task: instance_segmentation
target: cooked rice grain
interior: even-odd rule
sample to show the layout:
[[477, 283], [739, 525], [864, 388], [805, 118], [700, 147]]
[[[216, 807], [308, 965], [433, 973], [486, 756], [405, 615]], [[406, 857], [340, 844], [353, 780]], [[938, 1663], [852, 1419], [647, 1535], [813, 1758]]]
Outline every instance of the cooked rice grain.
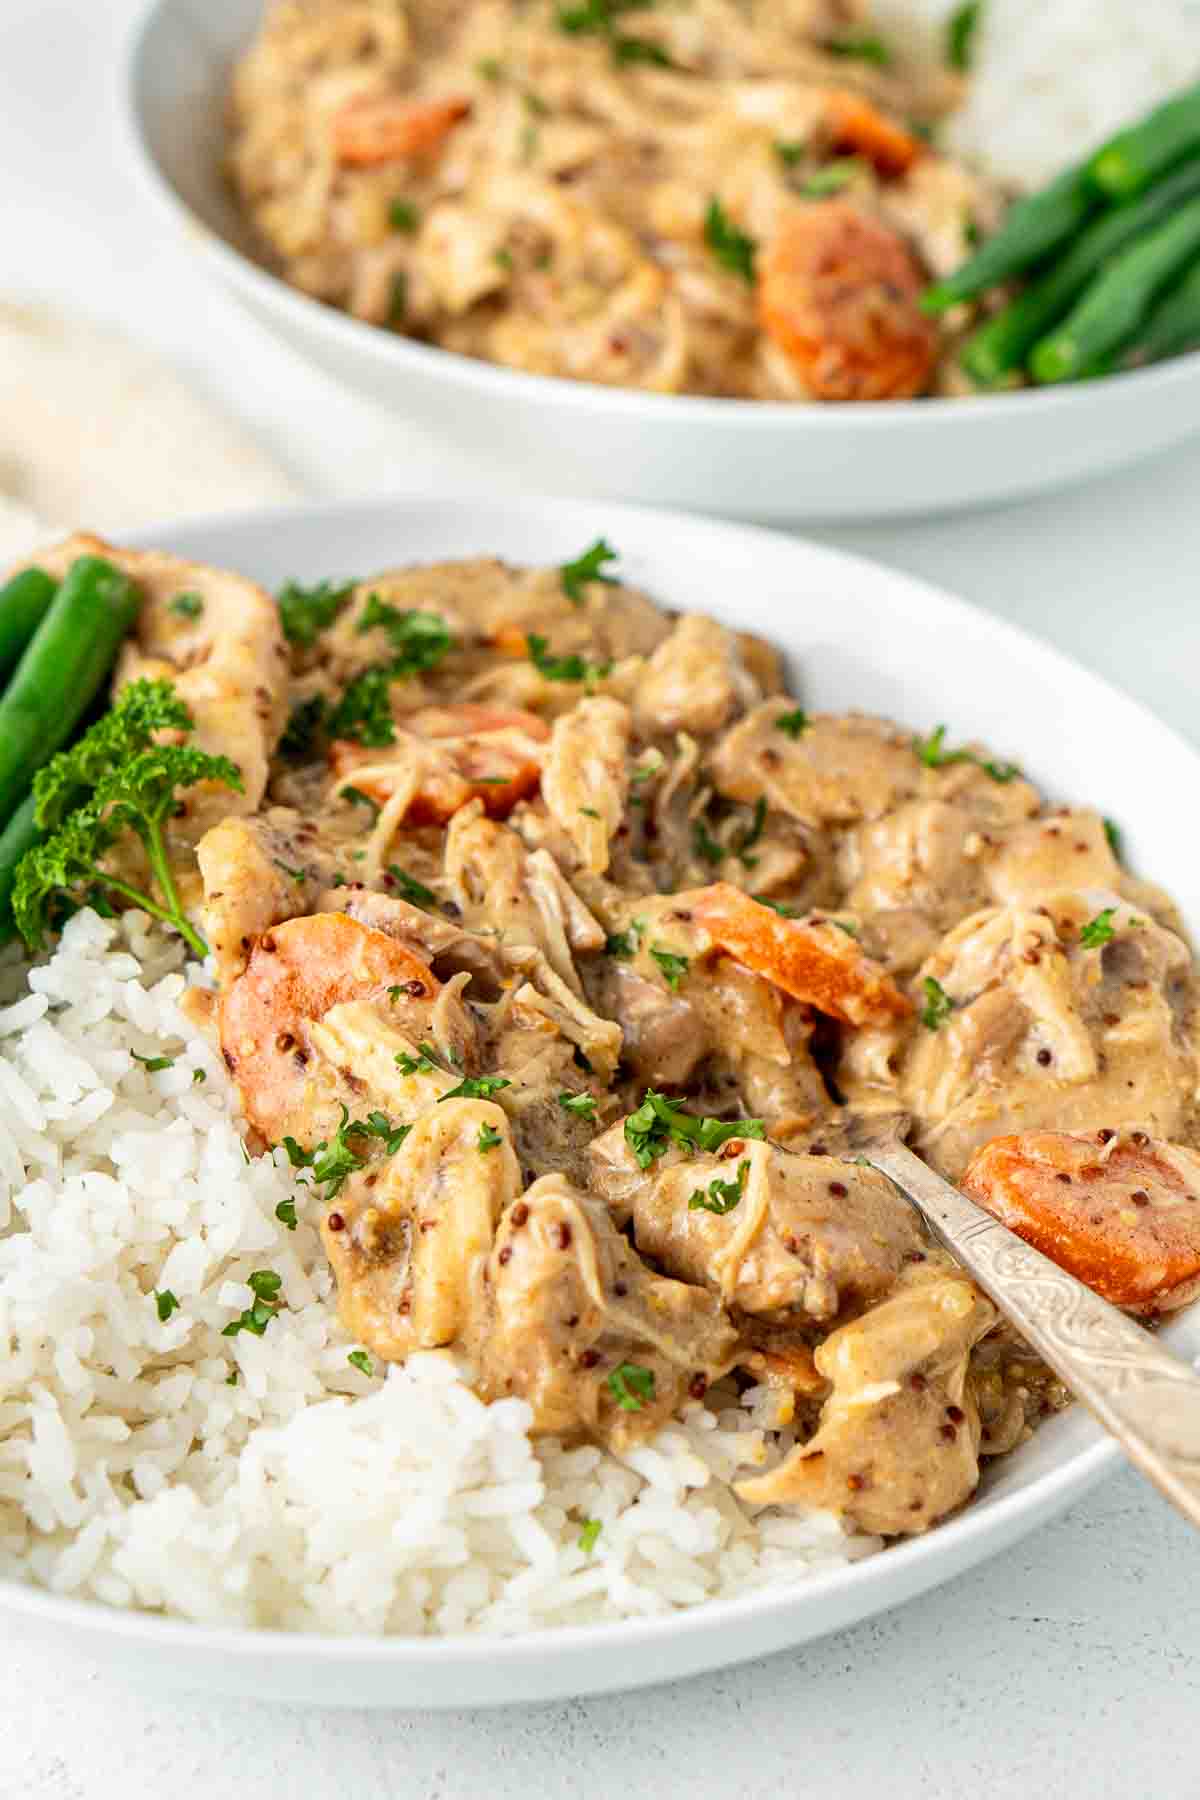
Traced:
[[[529, 1437], [530, 1408], [518, 1399], [482, 1405], [449, 1355], [428, 1352], [376, 1379], [351, 1366], [316, 1228], [318, 1205], [282, 1154], [248, 1157], [223, 1068], [177, 1010], [187, 982], [203, 978], [178, 945], [135, 913], [113, 923], [84, 910], [69, 921], [54, 957], [29, 971], [9, 953], [0, 973], [0, 1574], [116, 1606], [147, 1608], [203, 1621], [337, 1632], [495, 1632], [652, 1614], [763, 1584], [787, 1583], [871, 1552], [878, 1540], [846, 1536], [831, 1517], [747, 1516], [728, 1486], [736, 1467], [778, 1457], [791, 1439], [771, 1430], [776, 1400], [763, 1389], [700, 1406], [625, 1458]], [[221, 1332], [254, 1299], [246, 1277], [259, 1268], [280, 1273], [282, 1307], [262, 1337]], [[275, 1210], [291, 1197], [300, 1222], [289, 1232]], [[601, 1522], [593, 1551], [578, 1545], [585, 1520]], [[172, 1058], [171, 1068], [151, 1073], [133, 1055]], [[160, 1321], [155, 1295], [171, 1292], [179, 1308]]]

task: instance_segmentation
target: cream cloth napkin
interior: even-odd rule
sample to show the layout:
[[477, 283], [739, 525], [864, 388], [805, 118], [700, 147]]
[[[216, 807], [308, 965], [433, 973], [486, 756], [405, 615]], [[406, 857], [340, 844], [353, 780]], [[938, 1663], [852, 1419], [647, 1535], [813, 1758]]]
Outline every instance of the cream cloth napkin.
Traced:
[[224, 510], [237, 511], [300, 497], [300, 487], [258, 447], [247, 433], [189, 386], [171, 367], [118, 334], [57, 309], [0, 302], [0, 565], [14, 561], [56, 535], [79, 527], [114, 536], [154, 522]]

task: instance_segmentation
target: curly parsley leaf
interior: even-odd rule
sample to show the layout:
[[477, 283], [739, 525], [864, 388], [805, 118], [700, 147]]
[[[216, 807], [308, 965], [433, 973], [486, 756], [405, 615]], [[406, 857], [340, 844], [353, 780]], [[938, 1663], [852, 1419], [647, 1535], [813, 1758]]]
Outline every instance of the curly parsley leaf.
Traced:
[[659, 967], [667, 984], [671, 991], [677, 991], [688, 972], [690, 960], [688, 956], [670, 951], [660, 946], [650, 945], [649, 955]]
[[922, 984], [925, 1002], [920, 1015], [922, 1023], [927, 1029], [936, 1030], [949, 1018], [954, 1009], [955, 1002], [934, 977], [924, 977]]
[[709, 203], [704, 224], [704, 241], [720, 265], [749, 284], [755, 281], [756, 242], [734, 226], [717, 197], [712, 197]]
[[625, 930], [607, 935], [603, 953], [617, 959], [630, 960], [636, 955], [642, 938], [646, 929], [645, 919], [634, 918]]
[[762, 836], [767, 816], [767, 803], [765, 797], [760, 797], [755, 805], [751, 822], [739, 836], [734, 845], [735, 852], [746, 868], [754, 868], [759, 858], [748, 855], [752, 847], [759, 842]]
[[709, 1184], [707, 1190], [700, 1188], [693, 1190], [688, 1202], [689, 1210], [703, 1210], [722, 1217], [737, 1206], [743, 1194], [749, 1164], [744, 1161], [739, 1164], [736, 1179], [732, 1181], [724, 1181], [718, 1177]]
[[1079, 938], [1080, 946], [1087, 948], [1100, 948], [1111, 940], [1115, 934], [1112, 922], [1116, 908], [1110, 907], [1102, 910], [1081, 928]]
[[696, 1115], [676, 1106], [660, 1093], [647, 1088], [641, 1107], [625, 1119], [624, 1136], [640, 1167], [646, 1169], [672, 1144], [693, 1152], [697, 1149], [714, 1154], [726, 1143], [735, 1139], [765, 1139], [765, 1126], [761, 1119], [720, 1120]]
[[309, 588], [290, 580], [280, 591], [277, 597], [281, 626], [288, 641], [300, 648], [311, 648], [320, 634], [333, 624], [339, 611], [353, 591], [354, 583], [335, 584], [328, 581], [322, 581]]
[[591, 1120], [595, 1118], [597, 1103], [595, 1097], [589, 1092], [561, 1092], [556, 1096], [560, 1108], [574, 1116]]
[[485, 1154], [499, 1145], [503, 1142], [503, 1134], [486, 1123], [482, 1123], [479, 1128], [477, 1147], [480, 1154]]
[[724, 860], [727, 854], [725, 847], [713, 838], [702, 819], [695, 819], [692, 828], [692, 848], [696, 856], [715, 866]]
[[1112, 819], [1105, 817], [1102, 822], [1106, 839], [1110, 849], [1115, 857], [1120, 858], [1122, 853], [1122, 847], [1120, 829]]
[[881, 68], [889, 67], [893, 60], [892, 54], [886, 43], [878, 36], [872, 33], [827, 40], [824, 47], [829, 54], [843, 58], [864, 61]]
[[371, 1358], [367, 1351], [362, 1348], [348, 1353], [347, 1362], [368, 1378], [373, 1376], [374, 1370]]
[[165, 1323], [180, 1306], [178, 1298], [170, 1289], [165, 1290], [155, 1290], [156, 1313], [159, 1321]]
[[410, 903], [425, 909], [437, 906], [437, 897], [432, 890], [410, 875], [397, 864], [389, 864], [385, 873], [392, 878], [401, 896]]
[[244, 1330], [260, 1338], [278, 1312], [279, 1304], [278, 1298], [282, 1284], [282, 1277], [274, 1271], [262, 1270], [251, 1273], [245, 1281], [254, 1297], [252, 1305], [222, 1329], [222, 1335], [234, 1337]]
[[607, 676], [613, 667], [612, 661], [594, 662], [586, 660], [577, 653], [559, 657], [549, 654], [549, 640], [542, 636], [529, 634], [526, 640], [529, 657], [544, 679], [556, 682], [574, 682], [590, 684]]
[[144, 1056], [135, 1051], [131, 1051], [132, 1057], [146, 1069], [147, 1073], [154, 1073], [173, 1068], [175, 1059], [167, 1056]]
[[946, 61], [951, 68], [965, 73], [972, 65], [975, 38], [983, 13], [983, 0], [966, 0], [965, 4], [959, 5], [950, 16], [946, 28]]
[[492, 1076], [491, 1077], [465, 1078], [458, 1086], [439, 1097], [439, 1103], [453, 1098], [490, 1099], [498, 1092], [513, 1085], [508, 1078]]
[[377, 666], [366, 671], [349, 683], [327, 719], [330, 736], [358, 741], [366, 747], [385, 748], [395, 743], [395, 732], [390, 699], [392, 676], [389, 666]]
[[169, 604], [169, 611], [176, 616], [193, 620], [200, 617], [204, 610], [204, 601], [200, 594], [189, 590], [178, 594]]
[[287, 1229], [294, 1232], [298, 1226], [298, 1221], [295, 1200], [289, 1197], [276, 1205], [274, 1216]]
[[646, 1401], [655, 1398], [655, 1376], [651, 1369], [629, 1362], [622, 1362], [607, 1375], [606, 1384], [619, 1407], [625, 1412], [639, 1412], [644, 1409]]
[[922, 765], [933, 770], [966, 762], [979, 767], [993, 780], [1006, 785], [1020, 774], [1018, 765], [981, 758], [969, 749], [946, 750], [945, 745], [947, 727], [942, 723], [926, 739], [916, 738], [912, 739], [912, 748]]
[[390, 666], [392, 676], [397, 679], [436, 667], [455, 646], [455, 640], [441, 614], [420, 610], [402, 610], [371, 594], [355, 628], [360, 636], [378, 627], [385, 632], [396, 656]]
[[594, 1519], [587, 1519], [584, 1524], [577, 1541], [579, 1549], [587, 1555], [593, 1552], [602, 1530], [602, 1521]]
[[794, 740], [798, 739], [808, 727], [810, 722], [805, 708], [798, 707], [791, 711], [780, 715], [775, 719], [775, 728], [783, 732]]

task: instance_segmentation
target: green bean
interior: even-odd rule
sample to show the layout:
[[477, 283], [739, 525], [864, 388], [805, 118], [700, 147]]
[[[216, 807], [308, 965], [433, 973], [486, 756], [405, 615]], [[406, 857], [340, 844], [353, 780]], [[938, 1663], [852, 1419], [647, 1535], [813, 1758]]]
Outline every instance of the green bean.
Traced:
[[1200, 347], [1200, 259], [1192, 263], [1179, 282], [1170, 287], [1153, 309], [1124, 358], [1125, 366], [1142, 365]]
[[1084, 181], [1081, 168], [1075, 165], [1042, 190], [1013, 204], [998, 232], [953, 274], [928, 288], [921, 297], [921, 307], [927, 313], [938, 314], [1026, 270], [1073, 234], [1096, 205], [1097, 200]]
[[19, 807], [0, 836], [0, 942], [7, 942], [15, 933], [15, 925], [12, 917], [11, 902], [17, 867], [24, 855], [36, 845], [44, 835], [36, 824], [36, 803], [32, 792]]
[[1046, 383], [1072, 379], [1105, 354], [1120, 349], [1133, 338], [1156, 297], [1200, 252], [1200, 198], [1195, 198], [1178, 209], [1171, 218], [1131, 244], [1093, 282], [1058, 329], [1035, 345], [1030, 357], [1030, 368], [1037, 379]]
[[6, 823], [26, 796], [36, 770], [60, 748], [107, 676], [122, 639], [137, 616], [140, 596], [132, 580], [100, 557], [84, 556], [73, 564], [23, 656], [0, 703], [0, 820]]
[[1104, 213], [1087, 226], [1052, 269], [978, 329], [962, 348], [961, 363], [974, 381], [990, 386], [1023, 363], [1031, 347], [1065, 314], [1090, 281], [1124, 247], [1166, 217], [1183, 201], [1200, 192], [1200, 162], [1200, 158], [1184, 165], [1138, 201]]
[[1087, 181], [1098, 193], [1109, 199], [1126, 200], [1143, 191], [1168, 167], [1200, 149], [1200, 82], [1160, 105], [1142, 120], [1116, 134], [1094, 152], [1084, 168]]
[[15, 667], [57, 592], [58, 583], [41, 569], [31, 568], [19, 573], [0, 589], [0, 682]]

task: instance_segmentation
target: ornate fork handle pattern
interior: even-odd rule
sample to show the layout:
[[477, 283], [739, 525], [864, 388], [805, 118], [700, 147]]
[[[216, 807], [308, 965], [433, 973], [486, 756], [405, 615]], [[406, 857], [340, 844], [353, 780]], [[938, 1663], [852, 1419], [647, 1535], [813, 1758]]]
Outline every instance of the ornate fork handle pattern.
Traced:
[[865, 1148], [866, 1159], [889, 1177], [920, 1211], [935, 1233], [1043, 1358], [1121, 1444], [1129, 1458], [1194, 1523], [1200, 1526], [1200, 1375], [1134, 1322], [987, 1214], [902, 1145]]

